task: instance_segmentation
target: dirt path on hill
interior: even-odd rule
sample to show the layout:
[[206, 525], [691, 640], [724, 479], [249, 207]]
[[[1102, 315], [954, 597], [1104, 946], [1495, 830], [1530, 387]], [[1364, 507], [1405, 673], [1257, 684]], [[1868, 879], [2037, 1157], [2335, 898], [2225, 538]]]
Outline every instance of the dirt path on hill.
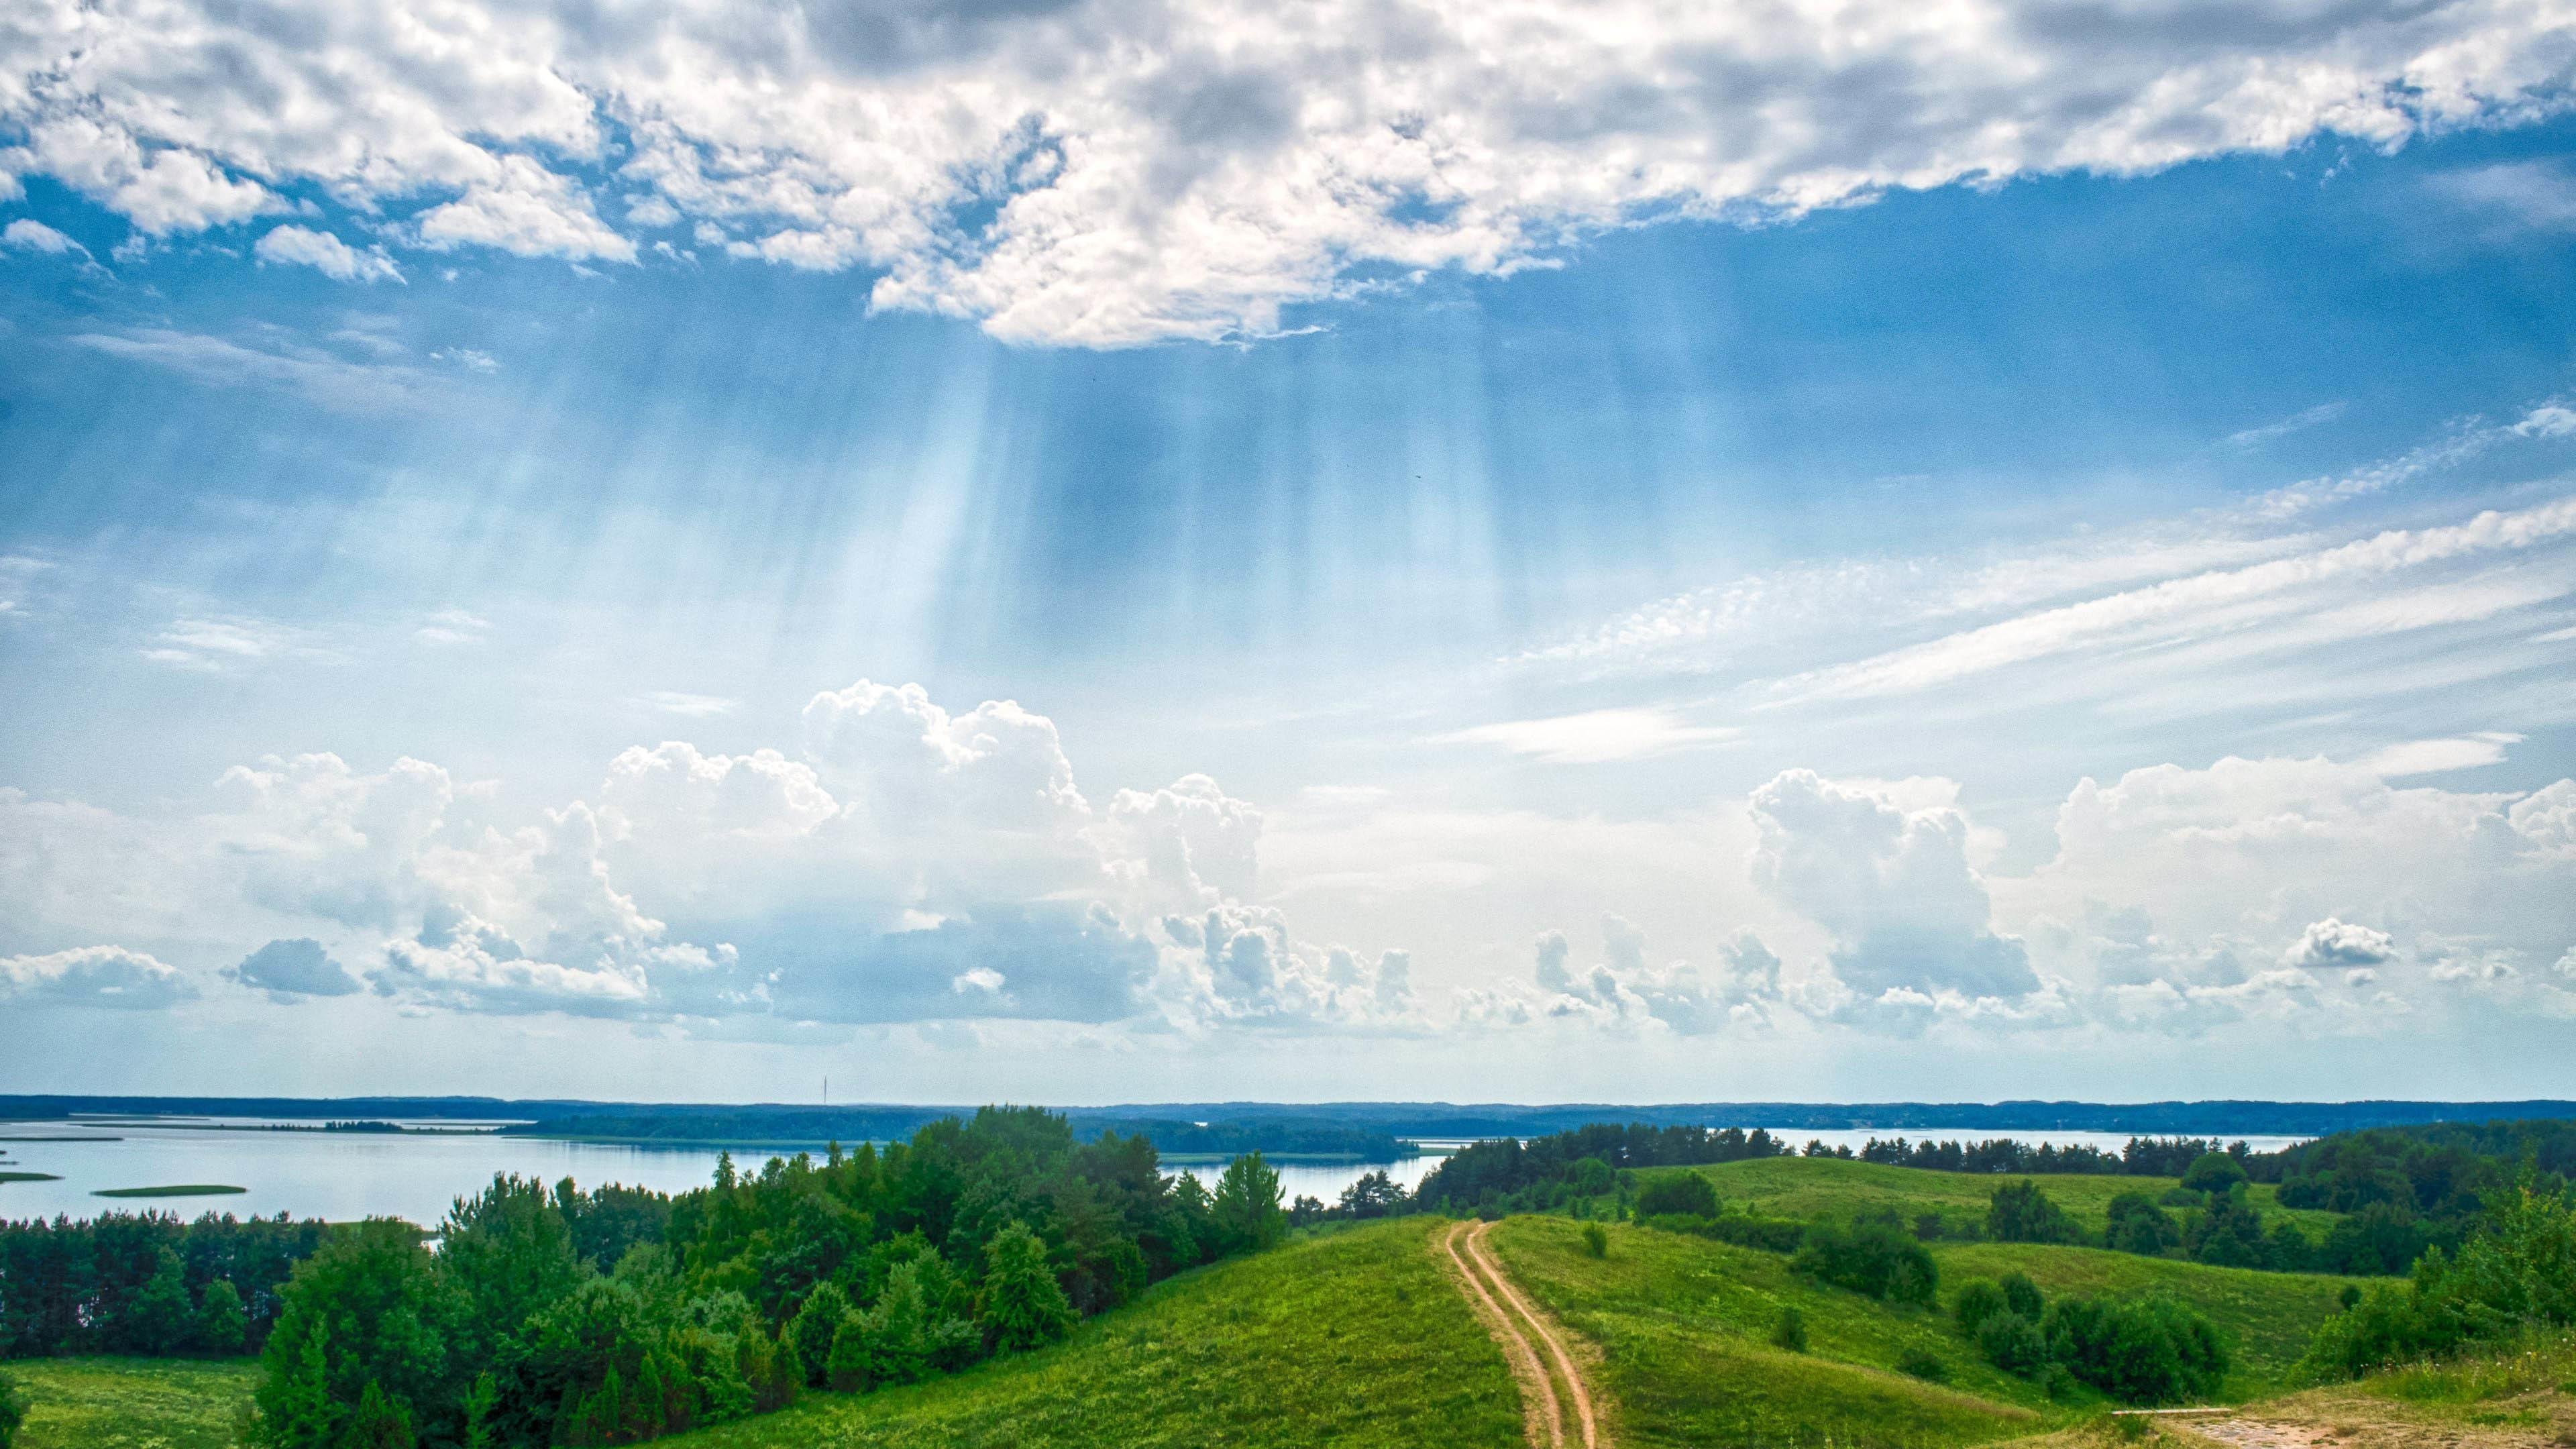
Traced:
[[1521, 1385], [1526, 1420], [1525, 1430], [1531, 1449], [1568, 1449], [1566, 1410], [1570, 1406], [1581, 1449], [1609, 1449], [1609, 1437], [1600, 1430], [1591, 1392], [1560, 1332], [1505, 1275], [1483, 1242], [1491, 1223], [1459, 1223], [1442, 1236], [1442, 1243], [1458, 1272], [1464, 1294], [1502, 1346], [1513, 1375]]

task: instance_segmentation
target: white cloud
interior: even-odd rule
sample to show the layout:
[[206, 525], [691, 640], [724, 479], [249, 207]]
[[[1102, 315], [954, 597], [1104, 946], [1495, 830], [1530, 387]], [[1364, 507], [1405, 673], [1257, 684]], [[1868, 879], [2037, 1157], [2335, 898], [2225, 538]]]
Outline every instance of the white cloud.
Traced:
[[1882, 0], [1827, 10], [1729, 8], [1644, 0], [1585, 6], [1348, 6], [1290, 14], [1233, 0], [1178, 11], [1078, 0], [969, 12], [721, 4], [632, 15], [473, 3], [397, 14], [303, 0], [247, 12], [188, 0], [157, 10], [37, 0], [0, 70], [0, 121], [28, 137], [21, 169], [58, 178], [157, 234], [231, 223], [288, 205], [271, 187], [312, 186], [353, 207], [418, 206], [416, 241], [592, 260], [631, 260], [634, 243], [599, 219], [591, 192], [614, 184], [634, 225], [737, 234], [739, 252], [802, 268], [872, 268], [876, 304], [969, 316], [1004, 338], [1095, 346], [1277, 332], [1286, 307], [1448, 268], [1498, 275], [1554, 256], [1584, 234], [1665, 217], [1765, 218], [1916, 188], [2077, 169], [2125, 176], [2231, 151], [2276, 152], [2324, 133], [2389, 147], [2429, 128], [2515, 120], [2545, 109], [2564, 74], [2570, 22], [2557, 8], [2496, 0], [2314, 8], [2245, 25], [2201, 7], [2116, 16], [2010, 0], [1933, 10]]
[[80, 1006], [125, 1010], [158, 1010], [196, 995], [195, 989], [178, 971], [150, 956], [111, 946], [95, 946], [39, 955], [0, 958], [0, 1000], [23, 1006]]
[[[1775, 696], [1782, 702], [1851, 699], [1922, 691], [2082, 650], [2132, 646], [2212, 631], [2295, 610], [2303, 593], [2331, 584], [2373, 582], [2447, 562], [2524, 551], [2561, 542], [2576, 532], [2576, 497], [2511, 511], [2486, 511], [2463, 523], [2428, 528], [2387, 530], [2371, 537], [2277, 560], [2201, 573], [2031, 613], [1783, 680]], [[2362, 600], [2337, 637], [2485, 616], [2501, 609], [2560, 595], [2563, 586], [2540, 592], [2514, 591], [2491, 606], [2481, 597], [2468, 609], [2394, 610], [2381, 602]]]
[[2506, 758], [2507, 747], [2520, 742], [2523, 736], [2501, 732], [2487, 732], [2460, 738], [2411, 741], [2386, 747], [2368, 756], [2362, 763], [2367, 770], [2391, 778], [2473, 769], [2498, 764]]
[[489, 621], [468, 611], [455, 609], [436, 611], [415, 631], [413, 637], [418, 643], [443, 647], [462, 646], [481, 642], [490, 629]]
[[2306, 926], [2299, 940], [2283, 953], [2283, 966], [2313, 971], [2341, 967], [2351, 968], [2374, 966], [2391, 960], [2396, 955], [2394, 941], [2386, 932], [2329, 917]]
[[126, 360], [154, 365], [209, 386], [263, 388], [298, 393], [335, 410], [354, 412], [384, 412], [414, 407], [425, 401], [427, 376], [409, 367], [378, 362], [357, 362], [296, 342], [262, 338], [256, 346], [167, 328], [136, 328], [120, 332], [76, 334], [68, 339], [74, 345]]
[[448, 362], [470, 372], [487, 375], [498, 372], [500, 365], [498, 361], [490, 352], [468, 347], [449, 347], [434, 350], [429, 354], [433, 359]]
[[1489, 746], [1551, 763], [1584, 764], [1633, 760], [1719, 744], [1738, 737], [1741, 732], [1732, 728], [1686, 724], [1673, 710], [1655, 707], [1599, 709], [1571, 715], [1486, 724], [1434, 736], [1433, 743]]
[[271, 229], [253, 248], [253, 255], [262, 263], [309, 266], [341, 282], [405, 281], [400, 269], [379, 246], [362, 251], [352, 248], [335, 235], [290, 224]]
[[2576, 230], [2576, 177], [2558, 162], [2540, 160], [2495, 163], [2452, 171], [2433, 179], [2434, 192], [2467, 209], [2487, 215], [2506, 234], [2528, 231], [2557, 232]]
[[2347, 404], [2339, 400], [2316, 405], [2277, 421], [2231, 434], [2224, 441], [2231, 446], [2244, 449], [2256, 448], [2285, 436], [2337, 420], [2347, 409]]
[[731, 714], [739, 708], [739, 701], [728, 697], [677, 691], [654, 691], [637, 698], [636, 703], [658, 712], [684, 718], [708, 718]]
[[327, 657], [327, 652], [315, 647], [306, 632], [262, 619], [182, 617], [151, 637], [141, 656], [151, 662], [210, 674], [290, 656]]
[[10, 222], [5, 229], [0, 229], [0, 245], [15, 250], [51, 255], [75, 255], [87, 261], [92, 256], [86, 247], [58, 230], [31, 218], [18, 218]]
[[244, 986], [265, 991], [272, 1000], [286, 1005], [305, 997], [351, 995], [365, 989], [315, 938], [302, 937], [270, 941], [221, 974]]

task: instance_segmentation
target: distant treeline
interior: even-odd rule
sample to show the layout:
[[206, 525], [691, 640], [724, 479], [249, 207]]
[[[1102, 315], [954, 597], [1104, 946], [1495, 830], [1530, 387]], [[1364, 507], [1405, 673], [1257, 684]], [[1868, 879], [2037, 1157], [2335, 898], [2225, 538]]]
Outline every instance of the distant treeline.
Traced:
[[[882, 1113], [829, 1109], [755, 1109], [726, 1114], [593, 1115], [542, 1120], [501, 1129], [508, 1135], [726, 1144], [822, 1146], [835, 1141], [851, 1144], [872, 1140], [871, 1129], [884, 1125]], [[1092, 1117], [1074, 1127], [1076, 1140], [1091, 1141], [1108, 1134], [1147, 1138], [1161, 1153], [1231, 1155], [1254, 1151], [1277, 1155], [1330, 1155], [1383, 1163], [1418, 1155], [1419, 1147], [1380, 1130], [1317, 1122], [1246, 1119], [1206, 1122]]]
[[[2024, 1175], [2078, 1174], [2180, 1177], [2197, 1158], [2223, 1150], [2217, 1139], [2132, 1137], [2118, 1154], [2081, 1144], [2036, 1146], [2007, 1137], [1971, 1143], [1925, 1140], [1914, 1143], [1900, 1137], [1890, 1140], [1870, 1139], [1858, 1151], [1809, 1142], [1804, 1155], [1845, 1157], [1873, 1163], [1951, 1172]], [[2248, 1166], [2253, 1180], [2277, 1180], [2278, 1166], [2274, 1162], [2269, 1179], [2251, 1170], [2254, 1159], [2241, 1141], [2229, 1150]]]
[[[2121, 1104], [2031, 1101], [1988, 1103], [1860, 1103], [1731, 1102], [1646, 1105], [1374, 1102], [1303, 1104], [1232, 1102], [1076, 1107], [1061, 1112], [1078, 1132], [1135, 1122], [1300, 1123], [1363, 1129], [1401, 1139], [1541, 1136], [1601, 1121], [1629, 1121], [1654, 1126], [1769, 1128], [1779, 1132], [1874, 1130], [1912, 1134], [2074, 1131], [2185, 1137], [2322, 1136], [2371, 1128], [2491, 1120], [2576, 1119], [2576, 1101], [2554, 1100], [2472, 1103], [2403, 1100], [2315, 1103], [2226, 1100]], [[895, 1140], [964, 1108], [934, 1105], [872, 1104], [825, 1108], [787, 1104], [656, 1104], [460, 1097], [272, 1098], [0, 1095], [0, 1119], [41, 1120], [86, 1113], [229, 1115], [291, 1118], [514, 1119], [555, 1122], [576, 1118], [732, 1117], [824, 1113], [834, 1120], [815, 1140]]]
[[188, 1224], [171, 1215], [111, 1212], [92, 1220], [0, 1222], [0, 1358], [93, 1354], [237, 1354], [259, 1348], [279, 1316], [283, 1287], [296, 1263], [312, 1255], [331, 1229], [321, 1222], [206, 1215]]
[[1646, 1167], [1703, 1165], [1790, 1154], [1789, 1146], [1765, 1130], [1718, 1129], [1633, 1123], [1625, 1125], [1593, 1124], [1523, 1142], [1509, 1138], [1468, 1144], [1426, 1175], [1413, 1194], [1416, 1210], [1470, 1213], [1555, 1210], [1574, 1199], [1598, 1197], [1616, 1190], [1618, 1171]]

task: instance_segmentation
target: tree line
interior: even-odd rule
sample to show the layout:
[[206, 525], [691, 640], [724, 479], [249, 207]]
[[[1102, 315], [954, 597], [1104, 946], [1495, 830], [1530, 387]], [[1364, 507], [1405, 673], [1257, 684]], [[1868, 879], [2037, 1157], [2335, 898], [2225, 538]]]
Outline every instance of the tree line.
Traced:
[[331, 1230], [323, 1222], [207, 1215], [189, 1223], [167, 1214], [110, 1212], [94, 1219], [0, 1221], [0, 1358], [93, 1354], [239, 1354], [262, 1346], [282, 1309], [283, 1290], [296, 1263], [312, 1255]]

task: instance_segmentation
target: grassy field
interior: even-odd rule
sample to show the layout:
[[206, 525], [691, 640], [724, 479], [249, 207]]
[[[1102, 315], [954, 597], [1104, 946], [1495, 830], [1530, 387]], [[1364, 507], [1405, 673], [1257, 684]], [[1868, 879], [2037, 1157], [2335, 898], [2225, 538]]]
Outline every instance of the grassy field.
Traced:
[[233, 1449], [235, 1415], [248, 1400], [256, 1378], [253, 1359], [215, 1361], [93, 1358], [8, 1361], [0, 1369], [19, 1383], [31, 1405], [15, 1449]]
[[[1668, 1171], [1697, 1171], [1714, 1185], [1720, 1199], [1763, 1214], [1803, 1219], [1821, 1216], [1843, 1218], [1892, 1209], [1909, 1220], [1919, 1213], [1938, 1212], [1951, 1223], [1983, 1222], [1995, 1186], [2009, 1178], [1985, 1174], [1949, 1173], [1829, 1158], [1782, 1157]], [[2125, 1191], [2144, 1191], [2157, 1196], [2180, 1185], [2176, 1179], [2126, 1176], [2067, 1175], [2035, 1177], [2043, 1192], [2091, 1230], [2099, 1232], [2106, 1226], [2109, 1200]], [[2333, 1213], [2279, 1208], [2272, 1185], [2258, 1184], [2249, 1188], [2250, 1201], [2267, 1215], [2286, 1214], [2313, 1235], [2336, 1219]]]
[[1091, 1320], [1059, 1348], [997, 1362], [938, 1383], [859, 1396], [813, 1394], [791, 1411], [660, 1442], [690, 1449], [863, 1449], [1123, 1449], [1127, 1446], [1278, 1446], [1437, 1446], [1441, 1449], [1509, 1449], [1522, 1443], [1519, 1403], [1500, 1354], [1434, 1260], [1426, 1238], [1443, 1220], [1405, 1219], [1356, 1229], [1207, 1269], [1162, 1285], [1138, 1303]]

